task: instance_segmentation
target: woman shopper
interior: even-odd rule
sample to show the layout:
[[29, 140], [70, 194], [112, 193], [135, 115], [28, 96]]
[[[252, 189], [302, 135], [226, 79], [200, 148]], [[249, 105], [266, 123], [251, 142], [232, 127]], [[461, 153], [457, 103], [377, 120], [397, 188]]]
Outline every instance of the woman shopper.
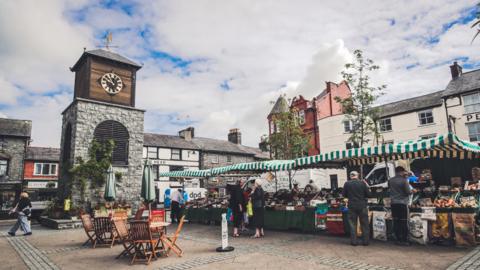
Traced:
[[238, 230], [241, 226], [243, 219], [244, 204], [243, 195], [239, 184], [234, 184], [236, 185], [230, 185], [229, 188], [230, 198], [229, 203], [229, 207], [232, 211], [233, 217], [233, 222], [234, 226], [233, 231], [233, 237], [239, 237], [239, 233]]
[[29, 221], [28, 220], [29, 215], [30, 217], [31, 211], [31, 206], [32, 208], [31, 202], [29, 198], [28, 193], [24, 192], [23, 191], [20, 195], [20, 199], [18, 203], [16, 205], [10, 212], [10, 214], [14, 214], [14, 212], [17, 216], [17, 221], [14, 225], [7, 233], [11, 236], [15, 236], [15, 234], [19, 227], [24, 231], [24, 235], [26, 236], [32, 234]]
[[252, 238], [259, 238], [264, 236], [264, 210], [265, 204], [264, 191], [261, 186], [261, 182], [260, 179], [256, 179], [254, 187], [252, 192], [253, 214], [253, 223], [256, 230], [255, 234]]

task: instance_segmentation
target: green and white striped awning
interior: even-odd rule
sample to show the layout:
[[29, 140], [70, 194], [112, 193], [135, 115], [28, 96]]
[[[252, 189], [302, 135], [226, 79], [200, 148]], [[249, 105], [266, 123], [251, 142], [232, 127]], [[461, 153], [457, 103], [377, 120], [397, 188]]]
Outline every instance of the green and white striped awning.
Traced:
[[395, 144], [387, 144], [376, 146], [333, 151], [326, 153], [313, 156], [299, 158], [294, 161], [297, 169], [327, 162], [336, 161], [347, 162], [352, 165], [369, 164], [375, 163], [386, 160], [410, 159], [417, 158], [448, 158], [471, 159], [480, 157], [480, 146], [460, 139], [455, 135], [450, 134], [434, 137], [434, 138]]
[[211, 175], [217, 175], [229, 173], [234, 172], [248, 171], [255, 172], [277, 171], [281, 171], [290, 170], [294, 169], [295, 165], [295, 160], [267, 160], [269, 161], [254, 162], [233, 164], [233, 165], [221, 167], [213, 168], [211, 170]]
[[210, 170], [185, 170], [183, 171], [178, 171], [164, 172], [159, 174], [159, 177], [184, 177], [188, 178], [197, 177], [206, 177], [210, 175]]

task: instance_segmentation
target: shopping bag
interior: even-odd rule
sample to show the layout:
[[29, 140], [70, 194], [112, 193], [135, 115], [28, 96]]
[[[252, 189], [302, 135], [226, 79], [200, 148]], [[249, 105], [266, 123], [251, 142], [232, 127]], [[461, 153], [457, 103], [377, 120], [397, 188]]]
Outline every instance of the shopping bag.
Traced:
[[251, 201], [249, 201], [246, 206], [247, 214], [249, 216], [253, 216], [253, 206]]

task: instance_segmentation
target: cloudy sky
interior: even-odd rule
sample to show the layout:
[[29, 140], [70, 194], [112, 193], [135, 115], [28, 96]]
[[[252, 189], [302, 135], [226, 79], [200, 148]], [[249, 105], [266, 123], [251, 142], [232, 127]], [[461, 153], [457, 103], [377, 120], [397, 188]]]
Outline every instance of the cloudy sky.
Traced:
[[146, 109], [145, 131], [172, 134], [188, 126], [195, 126], [196, 135], [225, 139], [229, 128], [237, 127], [242, 131], [245, 144], [255, 146], [267, 129], [266, 116], [271, 108], [271, 104], [282, 92], [291, 97], [300, 94], [309, 99], [319, 94], [325, 87], [325, 81], [340, 82], [339, 74], [354, 49], [362, 49], [366, 55], [382, 67], [374, 76], [375, 83], [388, 85], [387, 93], [380, 102], [386, 102], [443, 89], [450, 79], [449, 65], [456, 60], [467, 70], [479, 68], [480, 62], [480, 39], [471, 44], [475, 30], [470, 28], [476, 13], [476, 1], [466, 0], [422, 1], [341, 1], [226, 0], [172, 1], [100, 1], [78, 0], [64, 1], [6, 0], [0, 2], [0, 117], [33, 120], [33, 145], [59, 147], [61, 113], [72, 100], [74, 76], [69, 70], [81, 54], [84, 48], [93, 49], [102, 44], [102, 39], [109, 30], [113, 33], [114, 50], [144, 65], [137, 75], [137, 107]]

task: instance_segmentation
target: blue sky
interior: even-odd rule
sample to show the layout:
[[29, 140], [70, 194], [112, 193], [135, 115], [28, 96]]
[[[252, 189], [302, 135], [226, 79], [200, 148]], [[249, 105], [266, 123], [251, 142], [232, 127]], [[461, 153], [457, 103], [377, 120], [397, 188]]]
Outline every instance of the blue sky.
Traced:
[[33, 1], [6, 1], [0, 3], [0, 104], [0, 116], [33, 120], [33, 145], [46, 146], [59, 146], [61, 113], [73, 99], [73, 75], [68, 69], [78, 59], [84, 48], [94, 49], [103, 44], [103, 39], [109, 31], [113, 34], [113, 50], [144, 65], [137, 76], [137, 107], [147, 110], [145, 125], [146, 131], [172, 134], [190, 125], [195, 126], [197, 135], [225, 139], [230, 128], [240, 128], [246, 144], [255, 146], [267, 129], [266, 116], [270, 109], [270, 101], [285, 93], [290, 97], [301, 94], [307, 98], [313, 98], [324, 89], [326, 81], [340, 82], [342, 66], [351, 58], [350, 52], [358, 48], [382, 67], [373, 77], [374, 83], [388, 85], [387, 92], [380, 102], [394, 101], [409, 95], [422, 94], [443, 89], [449, 80], [449, 65], [456, 60], [467, 70], [478, 68], [480, 55], [479, 42], [469, 43], [475, 32], [470, 26], [476, 15], [475, 1], [459, 0], [429, 1], [373, 1], [368, 6], [359, 1], [222, 1], [214, 0], [186, 1], [53, 1]]

